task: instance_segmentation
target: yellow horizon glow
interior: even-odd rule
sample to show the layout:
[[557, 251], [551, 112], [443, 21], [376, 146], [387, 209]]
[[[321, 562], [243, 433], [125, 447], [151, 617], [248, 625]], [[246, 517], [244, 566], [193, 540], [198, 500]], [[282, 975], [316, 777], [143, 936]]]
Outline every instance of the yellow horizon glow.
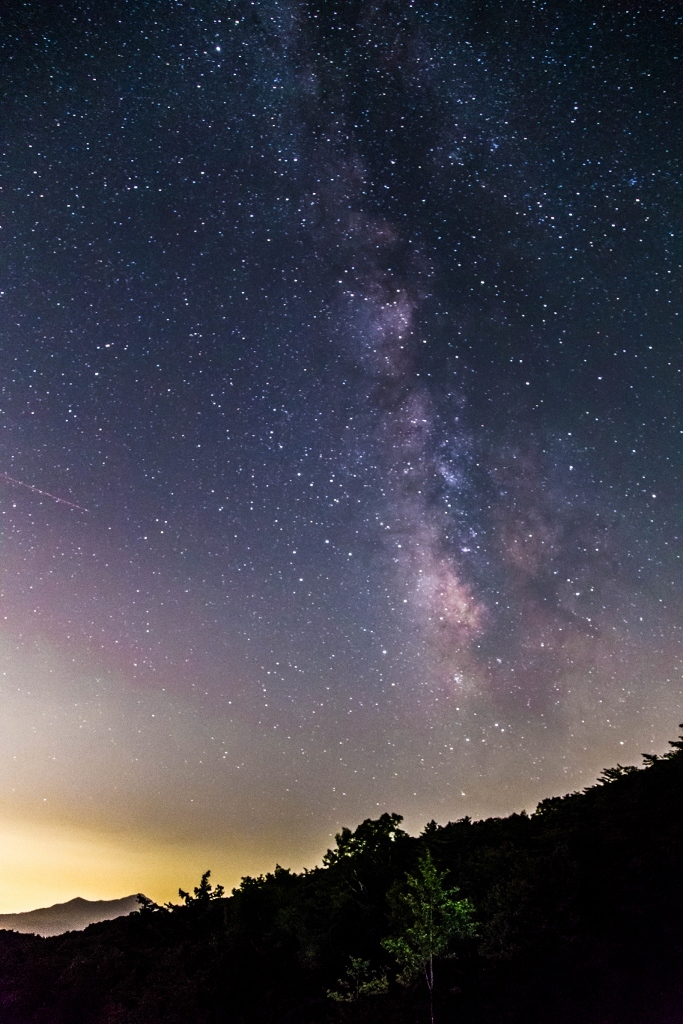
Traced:
[[225, 844], [162, 842], [155, 836], [117, 836], [57, 823], [37, 824], [20, 820], [4, 821], [0, 826], [0, 914], [18, 913], [65, 902], [78, 896], [93, 900], [115, 899], [142, 892], [158, 903], [178, 902], [178, 887], [189, 889], [199, 882], [202, 873], [209, 868], [213, 882], [223, 884], [228, 892], [239, 883], [244, 874], [258, 874], [274, 868], [273, 850], [256, 852], [243, 849], [229, 854]]

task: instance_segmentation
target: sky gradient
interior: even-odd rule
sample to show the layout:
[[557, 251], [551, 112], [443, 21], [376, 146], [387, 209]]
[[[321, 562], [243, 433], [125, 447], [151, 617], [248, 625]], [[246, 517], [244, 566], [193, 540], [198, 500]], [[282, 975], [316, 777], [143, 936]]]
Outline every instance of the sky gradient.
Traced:
[[13, 912], [72, 897], [109, 898], [140, 890], [166, 900], [207, 868], [227, 886], [279, 863], [296, 868], [317, 862], [339, 827], [397, 810], [414, 831], [428, 821], [507, 813], [591, 783], [602, 767], [665, 749], [681, 718], [681, 116], [674, 5], [460, 2], [178, 2], [45, 5], [11, 0], [0, 15], [3, 62], [0, 342], [0, 912]]

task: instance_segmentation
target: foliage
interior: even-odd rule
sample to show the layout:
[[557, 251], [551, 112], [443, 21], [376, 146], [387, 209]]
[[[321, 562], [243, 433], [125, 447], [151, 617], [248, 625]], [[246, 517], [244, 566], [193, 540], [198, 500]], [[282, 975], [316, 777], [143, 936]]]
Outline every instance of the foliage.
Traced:
[[345, 826], [335, 837], [336, 849], [327, 851], [323, 858], [324, 865], [330, 867], [348, 859], [368, 857], [374, 860], [380, 859], [389, 853], [391, 845], [400, 839], [406, 838], [407, 834], [399, 827], [403, 819], [401, 815], [385, 813], [375, 820], [367, 819], [361, 823], [354, 832]]
[[[0, 1022], [6, 1024], [290, 1024], [413, 1024], [420, 1014], [421, 986], [399, 986], [387, 978], [394, 963], [404, 980], [424, 967], [427, 952], [438, 962], [434, 1004], [440, 1018], [466, 1024], [618, 1024], [670, 1024], [679, 1019], [683, 996], [683, 894], [680, 884], [683, 842], [683, 739], [678, 739], [667, 754], [644, 756], [644, 769], [615, 768], [588, 790], [542, 801], [534, 814], [427, 825], [421, 837], [410, 837], [400, 828], [401, 816], [388, 814], [341, 831], [323, 866], [300, 874], [281, 867], [259, 878], [245, 879], [229, 898], [211, 885], [208, 871], [180, 904], [160, 908], [143, 896], [136, 914], [49, 939], [0, 931]], [[473, 919], [452, 909], [461, 904], [477, 907], [477, 937], [461, 941]], [[457, 881], [460, 893], [448, 886], [447, 879]]]
[[453, 939], [469, 937], [475, 935], [474, 908], [469, 900], [456, 898], [459, 892], [457, 888], [446, 889], [443, 884], [447, 873], [438, 871], [428, 850], [419, 860], [417, 874], [407, 875], [404, 886], [392, 893], [396, 918], [403, 919], [402, 933], [397, 937], [384, 939], [382, 944], [396, 959], [401, 969], [399, 976], [401, 983], [410, 984], [420, 973], [424, 973], [429, 990], [434, 989], [433, 961], [446, 953]]
[[137, 894], [136, 899], [139, 905], [139, 909], [137, 913], [144, 916], [148, 916], [156, 913], [165, 912], [168, 908], [161, 907], [149, 898], [143, 894]]
[[366, 995], [379, 995], [387, 992], [389, 986], [386, 976], [373, 971], [370, 962], [359, 958], [350, 957], [350, 961], [344, 977], [338, 981], [339, 989], [335, 990], [328, 990], [328, 997], [337, 1002], [354, 1002]]
[[212, 885], [208, 880], [211, 874], [209, 869], [202, 876], [199, 885], [193, 888], [194, 896], [181, 889], [178, 890], [180, 896], [184, 901], [185, 905], [189, 906], [194, 903], [204, 904], [211, 900], [223, 899], [224, 895], [224, 887], [220, 884], [214, 889]]
[[434, 960], [446, 954], [453, 940], [475, 936], [474, 909], [469, 899], [458, 899], [458, 888], [446, 889], [443, 884], [448, 872], [438, 870], [433, 861], [431, 853], [428, 849], [419, 859], [417, 872], [406, 876], [405, 883], [391, 893], [395, 920], [402, 925], [400, 935], [382, 940], [383, 947], [393, 955], [400, 968], [398, 979], [401, 984], [409, 985], [422, 973], [428, 988], [430, 1003], [430, 1016], [433, 1021]]
[[618, 763], [615, 767], [604, 768], [599, 778], [599, 784], [608, 784], [633, 772], [639, 771], [635, 765], [624, 766]]

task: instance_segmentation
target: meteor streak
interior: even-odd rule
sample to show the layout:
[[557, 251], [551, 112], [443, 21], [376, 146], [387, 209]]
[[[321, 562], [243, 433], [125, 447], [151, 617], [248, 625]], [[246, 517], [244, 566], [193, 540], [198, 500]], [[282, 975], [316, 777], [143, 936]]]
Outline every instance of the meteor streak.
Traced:
[[0, 473], [0, 478], [12, 484], [23, 487], [35, 493], [49, 498], [59, 503], [64, 504], [74, 509], [84, 512], [88, 512], [88, 509], [68, 500], [50, 493], [32, 485], [14, 478], [5, 473]]

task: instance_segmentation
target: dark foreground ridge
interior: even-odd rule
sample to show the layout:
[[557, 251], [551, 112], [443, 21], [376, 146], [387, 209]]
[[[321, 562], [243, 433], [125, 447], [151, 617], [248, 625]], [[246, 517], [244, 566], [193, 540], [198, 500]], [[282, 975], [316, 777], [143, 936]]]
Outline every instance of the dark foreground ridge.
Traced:
[[136, 894], [118, 899], [93, 901], [78, 897], [67, 902], [26, 912], [0, 915], [0, 930], [5, 929], [27, 934], [33, 934], [45, 937], [59, 935], [71, 930], [82, 930], [91, 924], [127, 915], [139, 909], [139, 903]]
[[263, 878], [246, 878], [230, 898], [212, 888], [207, 875], [181, 905], [160, 908], [143, 899], [140, 912], [51, 939], [0, 932], [0, 1019], [3, 1024], [315, 1024], [326, 1022], [413, 1024], [431, 1019], [425, 972], [432, 952], [435, 1024], [682, 1024], [683, 1005], [683, 741], [679, 739], [665, 757], [646, 756], [643, 769], [619, 766], [605, 771], [599, 783], [583, 792], [543, 801], [534, 814], [474, 822], [466, 818], [440, 827], [431, 822], [417, 839], [400, 830], [400, 816], [387, 814], [341, 833], [321, 867], [298, 875], [279, 867]]

